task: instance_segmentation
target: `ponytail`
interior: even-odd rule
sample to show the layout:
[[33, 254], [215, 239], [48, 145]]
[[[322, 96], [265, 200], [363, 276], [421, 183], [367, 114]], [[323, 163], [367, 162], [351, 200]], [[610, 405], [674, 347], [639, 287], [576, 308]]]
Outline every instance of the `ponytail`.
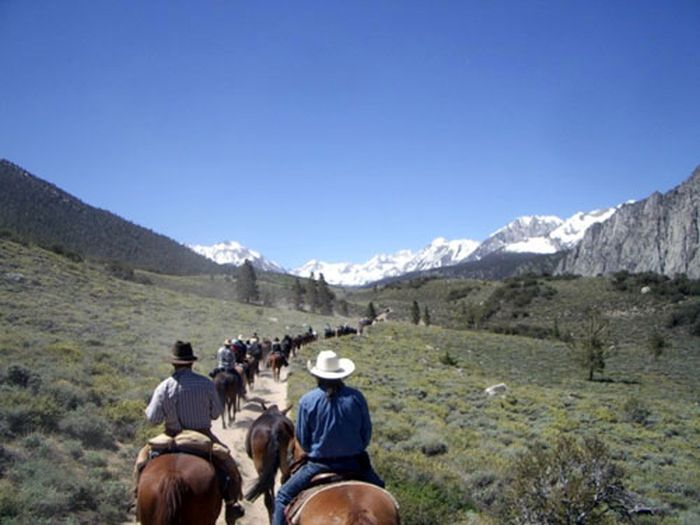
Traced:
[[328, 399], [333, 398], [341, 389], [344, 385], [343, 381], [339, 379], [329, 379], [317, 378], [318, 387], [324, 390]]

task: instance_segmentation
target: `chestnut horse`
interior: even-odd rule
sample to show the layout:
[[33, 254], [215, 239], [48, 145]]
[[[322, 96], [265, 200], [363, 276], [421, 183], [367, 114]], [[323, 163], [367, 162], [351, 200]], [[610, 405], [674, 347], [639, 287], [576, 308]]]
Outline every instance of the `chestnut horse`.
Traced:
[[214, 384], [224, 410], [221, 415], [222, 423], [222, 427], [226, 429], [226, 420], [228, 419], [229, 426], [235, 419], [236, 411], [240, 409], [240, 401], [242, 385], [242, 380], [239, 374], [235, 372], [219, 371], [214, 378]]
[[200, 525], [214, 525], [221, 511], [222, 501], [219, 484], [214, 467], [206, 460], [194, 455], [182, 453], [169, 453], [156, 457], [147, 464], [140, 477], [137, 494], [137, 505], [136, 514], [139, 522], [143, 525], [182, 525], [196, 523]]
[[274, 491], [275, 477], [278, 470], [282, 472], [282, 484], [289, 478], [290, 472], [288, 457], [294, 438], [294, 423], [285, 415], [291, 409], [291, 405], [282, 411], [275, 405], [267, 407], [261, 402], [264, 412], [251, 424], [246, 435], [245, 446], [247, 455], [252, 459], [258, 474], [258, 479], [250, 490], [246, 493], [245, 498], [250, 501], [254, 501], [259, 495], [264, 493], [264, 501], [271, 523], [274, 507]]
[[[396, 501], [392, 495], [384, 489], [372, 484], [360, 481], [340, 481], [328, 484], [319, 489], [311, 489], [311, 494], [295, 514], [292, 524], [297, 525], [326, 525], [330, 523], [337, 525], [400, 525], [400, 518]], [[306, 454], [295, 438], [293, 446], [294, 462], [303, 461]], [[304, 497], [303, 491], [299, 497]]]
[[280, 378], [281, 369], [283, 365], [284, 361], [284, 356], [276, 352], [269, 355], [267, 361], [267, 368], [271, 369], [274, 381], [279, 382]]

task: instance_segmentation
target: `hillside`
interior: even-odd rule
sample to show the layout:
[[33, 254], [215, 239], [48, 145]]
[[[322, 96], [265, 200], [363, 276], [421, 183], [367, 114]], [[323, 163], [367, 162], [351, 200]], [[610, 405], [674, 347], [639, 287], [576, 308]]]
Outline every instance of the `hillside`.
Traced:
[[[133, 458], [146, 437], [159, 431], [143, 425], [143, 410], [154, 387], [171, 372], [167, 361], [170, 347], [177, 338], [191, 341], [200, 359], [195, 367], [204, 374], [214, 367], [216, 350], [225, 338], [256, 331], [264, 338], [304, 332], [309, 325], [318, 328], [333, 318], [288, 310], [245, 305], [224, 297], [207, 297], [197, 277], [167, 276], [138, 272], [136, 281], [116, 278], [106, 265], [88, 261], [78, 262], [49, 250], [0, 239], [0, 448], [0, 523], [11, 525], [30, 523], [52, 524], [120, 524], [127, 520], [128, 494]], [[170, 287], [160, 286], [157, 278], [168, 278]]]
[[105, 261], [117, 261], [136, 267], [165, 273], [184, 274], [220, 272], [218, 265], [171, 239], [123, 219], [110, 212], [90, 206], [53, 185], [31, 174], [7, 160], [0, 159], [0, 231], [7, 231], [19, 238], [46, 247], [54, 247], [76, 253], [82, 256]]
[[[333, 348], [357, 362], [358, 368], [348, 383], [361, 387], [368, 398], [375, 426], [370, 454], [401, 505], [405, 525], [492, 525], [504, 522], [498, 517], [516, 458], [536, 442], [551, 443], [560, 436], [600, 435], [625, 473], [625, 486], [658, 515], [642, 523], [693, 524], [700, 515], [697, 441], [700, 435], [698, 406], [700, 352], [687, 324], [658, 327], [669, 346], [656, 361], [651, 359], [647, 346], [648, 330], [680, 308], [699, 304], [694, 294], [662, 295], [663, 283], [651, 284], [659, 293], [639, 294], [638, 277], [621, 275], [616, 278], [559, 279], [548, 277], [506, 282], [432, 279], [350, 293], [345, 297], [357, 310], [371, 301], [394, 308], [397, 319], [409, 319], [411, 301], [430, 306], [434, 321], [461, 329], [417, 326], [395, 321], [371, 327], [366, 335], [324, 340], [308, 348], [291, 363], [289, 400], [293, 402], [312, 382], [303, 367], [320, 348]], [[135, 281], [116, 278], [105, 266], [89, 261], [79, 262], [47, 250], [0, 239], [0, 463], [0, 520], [3, 524], [44, 523], [58, 524], [119, 523], [125, 522], [131, 464], [139, 446], [158, 430], [143, 425], [143, 409], [152, 389], [171, 370], [166, 361], [170, 345], [177, 338], [190, 340], [201, 359], [195, 367], [206, 373], [214, 364], [214, 352], [224, 337], [255, 332], [268, 337], [357, 320], [239, 303], [226, 296], [223, 276], [170, 276], [137, 271]], [[612, 322], [618, 348], [598, 381], [587, 381], [574, 349], [557, 337], [538, 338], [490, 333], [501, 323], [522, 323], [551, 328], [558, 314], [561, 331], [574, 330], [586, 305], [600, 304]], [[479, 330], [467, 329], [459, 304], [489, 304], [494, 294], [503, 302]], [[289, 279], [272, 275], [261, 277], [261, 285], [271, 293], [288, 293]], [[523, 297], [496, 291], [534, 288], [538, 291], [526, 305], [515, 306]], [[497, 398], [484, 395], [484, 388], [504, 381], [508, 393]]]

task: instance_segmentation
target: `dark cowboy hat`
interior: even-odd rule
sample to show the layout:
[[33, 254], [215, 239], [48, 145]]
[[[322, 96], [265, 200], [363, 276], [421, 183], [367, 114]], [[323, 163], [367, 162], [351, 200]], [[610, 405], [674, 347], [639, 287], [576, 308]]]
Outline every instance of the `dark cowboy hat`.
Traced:
[[177, 341], [172, 347], [172, 351], [171, 364], [191, 364], [198, 359], [193, 353], [192, 345], [188, 342]]

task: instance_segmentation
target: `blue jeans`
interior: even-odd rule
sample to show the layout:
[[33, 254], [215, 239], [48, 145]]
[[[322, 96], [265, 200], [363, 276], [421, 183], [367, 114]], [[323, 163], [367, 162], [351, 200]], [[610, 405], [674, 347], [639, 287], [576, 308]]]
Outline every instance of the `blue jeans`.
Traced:
[[325, 472], [334, 472], [338, 473], [349, 472], [358, 472], [361, 480], [381, 487], [385, 486], [384, 482], [376, 473], [371, 466], [368, 458], [365, 454], [363, 459], [349, 458], [326, 463], [319, 463], [310, 460], [295, 472], [292, 476], [279, 490], [276, 497], [272, 525], [286, 525], [284, 509], [301, 491], [308, 487], [312, 478], [317, 474]]

